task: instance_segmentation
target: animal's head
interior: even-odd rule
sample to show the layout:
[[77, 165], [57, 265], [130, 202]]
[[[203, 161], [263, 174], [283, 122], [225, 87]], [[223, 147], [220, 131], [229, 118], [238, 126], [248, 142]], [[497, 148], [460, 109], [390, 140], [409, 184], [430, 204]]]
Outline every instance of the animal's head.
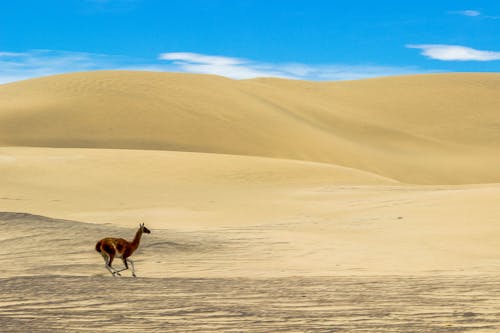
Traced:
[[150, 234], [152, 232], [146, 227], [145, 227], [144, 223], [141, 223], [140, 226], [141, 231], [144, 233]]

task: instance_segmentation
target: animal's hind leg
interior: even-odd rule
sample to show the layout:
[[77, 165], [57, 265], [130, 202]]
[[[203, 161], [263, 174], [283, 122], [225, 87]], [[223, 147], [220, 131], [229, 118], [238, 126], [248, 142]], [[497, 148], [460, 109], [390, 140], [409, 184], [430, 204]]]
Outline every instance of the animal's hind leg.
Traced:
[[103, 252], [102, 256], [105, 262], [105, 268], [113, 275], [114, 275], [114, 271], [112, 269], [108, 264], [108, 261], [109, 257], [105, 254]]
[[105, 267], [113, 276], [114, 276], [116, 272], [114, 271], [113, 270], [106, 262]]
[[108, 271], [114, 276], [115, 276], [115, 274], [120, 276], [119, 272], [114, 269], [111, 265], [113, 261], [113, 256], [107, 254], [103, 254], [103, 257], [105, 262], [105, 266]]

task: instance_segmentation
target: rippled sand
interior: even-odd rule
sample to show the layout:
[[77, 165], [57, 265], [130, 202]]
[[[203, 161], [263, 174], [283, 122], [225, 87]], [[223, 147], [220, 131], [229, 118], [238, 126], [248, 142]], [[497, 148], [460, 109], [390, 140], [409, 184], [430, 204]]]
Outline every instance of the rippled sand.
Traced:
[[[210, 232], [155, 230], [144, 239], [138, 252], [134, 254], [138, 278], [132, 278], [127, 270], [119, 277], [112, 277], [104, 268], [102, 258], [93, 250], [93, 240], [106, 233], [126, 235], [130, 230], [113, 226], [54, 219], [22, 213], [0, 213], [0, 224], [2, 231], [0, 294], [0, 320], [2, 332], [117, 332], [121, 331], [138, 332], [349, 332], [498, 332], [500, 328], [500, 279], [497, 274], [466, 271], [462, 273], [426, 272], [374, 275], [367, 269], [338, 266], [336, 274], [331, 270], [330, 261], [326, 256], [324, 271], [316, 263], [309, 267], [300, 256], [298, 262], [290, 261], [288, 257], [296, 257], [300, 248], [286, 242], [274, 242], [265, 233], [253, 228]], [[325, 277], [311, 276], [322, 272], [337, 275]], [[319, 251], [319, 247], [309, 246], [310, 251]], [[314, 254], [309, 260], [321, 261]]]
[[0, 321], [4, 332], [58, 332], [86, 331], [115, 332], [119, 331], [146, 332], [346, 332], [498, 332], [500, 328], [500, 278], [491, 276], [467, 277], [452, 276], [429, 277], [353, 277], [251, 279], [247, 278], [218, 279], [174, 278], [155, 279], [147, 278], [70, 277], [66, 276], [38, 276], [0, 279]]
[[[231, 80], [215, 76], [123, 71], [98, 71], [54, 76], [0, 85], [0, 332], [146, 332], [476, 332], [500, 332], [500, 130], [500, 74], [454, 74], [424, 75], [343, 82], [311, 82], [275, 79]], [[132, 239], [140, 222], [151, 230], [133, 256], [138, 278], [132, 279], [128, 270], [118, 278], [111, 277], [95, 247], [97, 240], [110, 236]]]

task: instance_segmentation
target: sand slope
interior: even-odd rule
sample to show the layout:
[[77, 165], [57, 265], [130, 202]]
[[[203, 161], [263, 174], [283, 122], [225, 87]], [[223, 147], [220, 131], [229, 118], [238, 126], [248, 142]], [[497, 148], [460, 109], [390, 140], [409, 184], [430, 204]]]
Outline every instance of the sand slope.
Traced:
[[[213, 76], [136, 72], [97, 72], [70, 74], [0, 85], [0, 326], [7, 331], [182, 331], [221, 331], [408, 332], [499, 332], [500, 217], [500, 76], [493, 74], [428, 75], [347, 82], [319, 83], [271, 79], [236, 81]], [[94, 247], [97, 240], [107, 236], [132, 238], [140, 221], [151, 229], [134, 256], [138, 278], [133, 280], [126, 271], [120, 279], [111, 277]]]
[[[23, 148], [0, 148], [0, 204], [6, 210], [62, 218], [66, 221], [56, 223], [46, 219], [8, 219], [2, 227], [4, 240], [11, 244], [1, 258], [6, 266], [18, 271], [33, 270], [47, 259], [62, 266], [56, 273], [80, 274], [81, 270], [72, 269], [70, 261], [84, 266], [83, 272], [108, 274], [93, 247], [99, 238], [116, 235], [131, 239], [139, 222], [143, 222], [154, 231], [143, 244], [145, 256], [140, 268], [145, 277], [177, 276], [253, 277], [394, 274], [473, 274], [497, 271], [500, 266], [500, 223], [500, 188], [499, 184], [451, 186], [412, 186], [396, 183], [354, 170], [313, 163], [261, 158], [192, 153], [118, 150]], [[67, 261], [64, 245], [77, 238], [79, 246], [75, 253], [83, 254]], [[171, 243], [180, 244], [181, 251], [172, 252]], [[27, 248], [40, 249], [34, 252]]]
[[500, 182], [500, 174], [496, 165], [500, 165], [500, 93], [500, 74], [463, 74], [429, 75], [376, 79], [347, 82], [321, 83], [272, 79], [237, 81], [214, 76], [165, 73], [103, 71], [61, 75], [0, 85], [0, 144], [6, 146], [72, 147], [149, 149], [248, 155], [304, 160], [348, 166], [405, 182], [424, 184], [454, 184]]
[[207, 227], [225, 225], [234, 226], [259, 223], [260, 216], [270, 217], [280, 210], [291, 213], [300, 208], [300, 203], [292, 199], [294, 192], [315, 186], [395, 184], [392, 180], [358, 170], [325, 164], [266, 158], [201, 153], [104, 149], [71, 149], [2, 147], [0, 152], [0, 203], [11, 210], [92, 222], [113, 222], [135, 226], [139, 218], [161, 225], [190, 225]]
[[[212, 76], [164, 73], [107, 71], [62, 75], [19, 82], [0, 86], [0, 210], [22, 212], [69, 220], [134, 229], [140, 220], [155, 230], [219, 234], [218, 241], [231, 243], [239, 239], [243, 245], [229, 251], [236, 256], [232, 261], [223, 256], [206, 259], [215, 266], [195, 268], [207, 275], [328, 275], [342, 273], [410, 274], [435, 271], [458, 272], [495, 271], [500, 255], [496, 242], [500, 236], [499, 219], [499, 134], [500, 115], [499, 74], [453, 74], [389, 78], [347, 82], [323, 83], [270, 79], [238, 81]], [[193, 273], [180, 264], [174, 271], [181, 276]], [[148, 276], [163, 275], [164, 270], [150, 269]], [[432, 185], [409, 185], [398, 181]]]

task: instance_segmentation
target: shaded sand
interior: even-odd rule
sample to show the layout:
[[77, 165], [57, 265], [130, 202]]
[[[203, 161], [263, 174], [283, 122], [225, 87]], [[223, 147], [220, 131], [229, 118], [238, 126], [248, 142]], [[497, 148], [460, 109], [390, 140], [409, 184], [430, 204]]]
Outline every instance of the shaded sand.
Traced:
[[267, 79], [237, 81], [215, 76], [183, 74], [113, 71], [96, 72], [67, 74], [0, 85], [0, 145], [9, 146], [116, 148], [168, 150], [261, 156], [331, 163], [367, 171], [408, 183], [431, 184], [453, 184], [499, 182], [500, 148], [500, 74], [459, 74], [427, 75], [328, 83]]
[[[213, 76], [114, 71], [70, 74], [0, 85], [0, 318], [0, 331], [127, 331], [384, 332], [496, 332], [500, 330], [499, 280], [500, 266], [500, 115], [499, 74], [448, 74], [323, 83], [267, 79], [236, 81]], [[137, 280], [124, 271], [122, 278], [111, 278], [93, 245], [105, 236], [132, 238], [139, 223], [144, 221], [153, 234], [145, 235], [135, 256]]]
[[392, 180], [358, 170], [326, 164], [241, 156], [178, 152], [85, 149], [8, 148], [0, 148], [0, 201], [11, 210], [92, 222], [115, 222], [122, 225], [135, 226], [140, 218], [154, 227], [186, 226], [207, 227], [225, 225], [233, 226], [258, 224], [273, 215], [273, 210], [288, 211], [300, 210], [300, 199], [295, 197], [295, 192], [308, 187], [349, 184], [367, 185], [372, 184], [398, 184]]

